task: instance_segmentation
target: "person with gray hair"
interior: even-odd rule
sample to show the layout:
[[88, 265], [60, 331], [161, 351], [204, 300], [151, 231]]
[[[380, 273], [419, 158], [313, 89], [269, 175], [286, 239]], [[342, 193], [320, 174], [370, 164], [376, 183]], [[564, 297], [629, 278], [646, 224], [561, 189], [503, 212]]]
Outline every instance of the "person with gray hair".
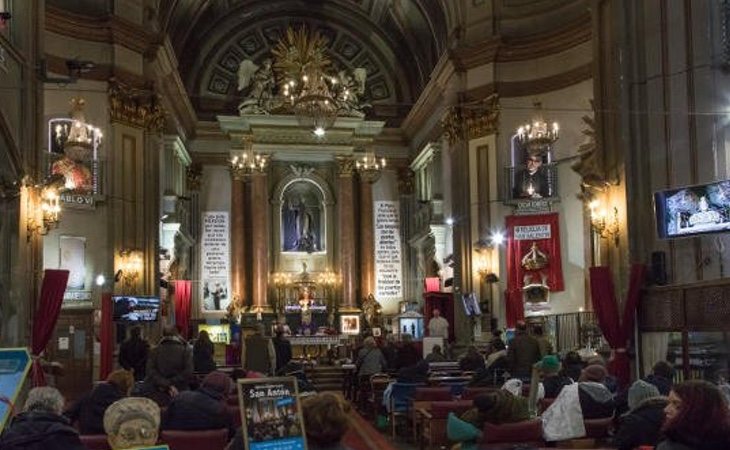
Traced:
[[77, 432], [61, 414], [65, 403], [63, 396], [55, 387], [38, 387], [30, 390], [24, 406], [24, 412], [14, 417], [11, 424], [0, 437], [0, 448], [4, 450], [85, 450]]

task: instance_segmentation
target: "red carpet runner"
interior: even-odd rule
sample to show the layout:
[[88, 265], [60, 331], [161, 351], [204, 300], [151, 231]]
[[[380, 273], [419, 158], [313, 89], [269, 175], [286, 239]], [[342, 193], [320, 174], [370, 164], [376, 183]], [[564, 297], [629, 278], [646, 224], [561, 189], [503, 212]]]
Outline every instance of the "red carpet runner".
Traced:
[[388, 441], [386, 437], [382, 434], [369, 422], [364, 419], [358, 412], [353, 409], [350, 414], [350, 428], [343, 440], [343, 444], [352, 450], [395, 450], [395, 447]]

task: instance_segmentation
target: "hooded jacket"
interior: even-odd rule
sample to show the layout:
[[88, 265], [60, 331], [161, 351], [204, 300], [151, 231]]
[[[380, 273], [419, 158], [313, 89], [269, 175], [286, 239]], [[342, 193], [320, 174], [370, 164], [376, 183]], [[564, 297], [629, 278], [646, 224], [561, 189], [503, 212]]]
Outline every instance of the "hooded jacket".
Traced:
[[193, 361], [192, 352], [188, 345], [177, 337], [170, 336], [163, 337], [158, 346], [151, 351], [147, 364], [147, 381], [157, 388], [163, 390], [167, 390], [170, 386], [174, 386], [179, 390], [185, 390], [189, 389], [189, 383], [193, 374]]
[[642, 401], [632, 410], [622, 416], [618, 429], [614, 437], [614, 445], [620, 450], [631, 450], [641, 445], [656, 446], [660, 439], [661, 435], [660, 430], [664, 420], [664, 409], [667, 405], [667, 401], [666, 397], [652, 397]]
[[12, 423], [0, 438], [0, 449], [8, 450], [86, 450], [81, 442], [77, 431], [72, 428], [64, 417], [48, 412], [34, 411], [20, 414], [13, 419]]
[[103, 423], [104, 414], [107, 408], [113, 403], [125, 397], [116, 385], [108, 382], [104, 382], [97, 385], [88, 393], [76, 402], [72, 408], [67, 411], [65, 415], [73, 422], [78, 420], [78, 427], [81, 434], [105, 434]]
[[602, 383], [592, 382], [580, 382], [578, 390], [580, 405], [582, 412], [583, 419], [590, 419], [612, 417], [615, 411], [615, 402], [613, 394]]

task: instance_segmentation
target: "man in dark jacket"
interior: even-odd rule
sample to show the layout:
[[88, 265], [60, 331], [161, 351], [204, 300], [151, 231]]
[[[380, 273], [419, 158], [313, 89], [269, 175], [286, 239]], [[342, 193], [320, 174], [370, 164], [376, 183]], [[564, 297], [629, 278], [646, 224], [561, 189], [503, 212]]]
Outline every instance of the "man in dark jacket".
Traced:
[[225, 428], [229, 430], [229, 437], [233, 436], [234, 429], [232, 419], [225, 406], [228, 395], [232, 387], [231, 378], [225, 373], [218, 371], [214, 371], [205, 376], [199, 389], [192, 391], [186, 391], [181, 393], [172, 400], [163, 416], [161, 425], [163, 430], [208, 430]]
[[267, 375], [275, 374], [276, 368], [276, 352], [272, 340], [264, 335], [264, 325], [260, 323], [256, 325], [254, 334], [245, 338], [241, 350], [241, 361], [245, 370], [252, 371]]
[[510, 375], [515, 378], [519, 378], [528, 381], [531, 377], [533, 365], [542, 359], [538, 341], [527, 333], [526, 325], [523, 321], [519, 321], [516, 326], [516, 331], [515, 336], [510, 342], [508, 346], [508, 353], [507, 355]]
[[661, 428], [665, 418], [664, 409], [668, 403], [666, 397], [662, 397], [655, 386], [642, 380], [637, 380], [630, 388], [628, 392], [629, 412], [622, 416], [617, 432], [614, 436], [613, 443], [619, 450], [630, 450], [643, 445], [655, 447], [659, 441], [661, 434]]
[[290, 341], [284, 336], [284, 330], [282, 326], [276, 328], [276, 335], [273, 341], [276, 357], [276, 365], [277, 371], [283, 371], [292, 358], [292, 349]]
[[145, 381], [159, 391], [166, 392], [173, 396], [179, 391], [187, 390], [193, 373], [193, 364], [192, 351], [177, 333], [174, 327], [166, 327], [163, 331], [163, 336], [158, 345], [151, 351], [147, 364]]
[[107, 377], [106, 382], [97, 384], [94, 388], [75, 403], [65, 414], [72, 422], [78, 421], [78, 429], [83, 434], [105, 434], [103, 423], [104, 414], [107, 408], [115, 402], [127, 396], [134, 383], [132, 372], [123, 369], [114, 371]]
[[41, 387], [30, 390], [25, 405], [24, 412], [16, 416], [0, 438], [0, 450], [86, 450], [81, 442], [77, 431], [73, 429], [61, 414], [64, 403], [64, 398], [57, 389], [50, 387]]
[[664, 396], [667, 396], [673, 385], [674, 369], [670, 363], [666, 361], [659, 361], [652, 367], [652, 373], [646, 376], [644, 380], [656, 386], [660, 394]]
[[144, 380], [146, 373], [146, 367], [149, 351], [149, 343], [145, 340], [141, 338], [141, 327], [135, 327], [130, 330], [130, 338], [126, 340], [120, 345], [119, 356], [119, 363], [121, 367], [134, 373], [134, 377], [136, 381]]

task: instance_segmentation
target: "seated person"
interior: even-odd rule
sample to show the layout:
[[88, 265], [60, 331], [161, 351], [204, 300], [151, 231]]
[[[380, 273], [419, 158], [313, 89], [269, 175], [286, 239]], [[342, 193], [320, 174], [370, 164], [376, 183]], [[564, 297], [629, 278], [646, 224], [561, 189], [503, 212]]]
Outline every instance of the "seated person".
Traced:
[[600, 365], [590, 365], [584, 369], [579, 382], [579, 397], [582, 413], [584, 419], [604, 418], [613, 416], [615, 409], [615, 401], [613, 395], [604, 384], [607, 374], [606, 369]]
[[573, 383], [571, 379], [560, 373], [560, 362], [556, 356], [552, 355], [546, 355], [537, 365], [541, 372], [542, 376], [542, 381], [545, 391], [545, 398], [556, 398], [564, 386]]
[[478, 350], [477, 347], [472, 345], [468, 349], [466, 354], [459, 362], [460, 369], [463, 371], [473, 371], [475, 372], [485, 367], [485, 361], [483, 357]]
[[328, 450], [344, 449], [341, 442], [350, 426], [348, 415], [350, 411], [350, 405], [335, 393], [326, 392], [306, 398], [302, 402], [302, 411], [306, 434], [307, 445], [310, 450]]
[[673, 365], [666, 361], [659, 361], [652, 367], [652, 373], [648, 375], [644, 378], [645, 381], [656, 386], [660, 394], [666, 396], [668, 395], [673, 385], [674, 370]]
[[411, 366], [400, 369], [396, 375], [396, 381], [404, 383], [424, 383], [428, 380], [429, 370], [429, 363], [424, 359]]
[[81, 443], [78, 432], [70, 426], [66, 418], [61, 415], [65, 400], [59, 391], [52, 387], [38, 387], [30, 390], [22, 413], [14, 417], [0, 438], [0, 448], [4, 450], [85, 450], [85, 446]]
[[518, 422], [529, 419], [528, 399], [524, 397], [512, 395], [508, 390], [501, 389], [497, 391], [479, 395], [474, 398], [473, 404], [474, 406], [461, 415], [461, 419], [474, 425], [476, 428], [481, 430], [486, 422], [493, 424], [498, 424]]
[[225, 373], [218, 371], [214, 371], [205, 376], [199, 389], [192, 391], [184, 391], [173, 398], [162, 419], [162, 430], [207, 430], [227, 428], [231, 436], [235, 430], [232, 427], [232, 419], [228, 413], [226, 406], [227, 397], [233, 386], [231, 378]]
[[442, 349], [440, 345], [433, 345], [432, 352], [427, 355], [425, 359], [428, 363], [432, 363], [445, 362], [448, 360], [442, 352]]
[[397, 350], [397, 355], [395, 369], [396, 371], [406, 367], [412, 366], [419, 362], [422, 358], [420, 353], [417, 349], [412, 341], [412, 336], [409, 334], [403, 334], [401, 337], [401, 342]]
[[667, 405], [667, 398], [660, 395], [659, 390], [653, 385], [641, 379], [633, 383], [628, 392], [628, 399], [629, 411], [621, 417], [617, 431], [613, 439], [613, 445], [620, 450], [631, 450], [640, 446], [656, 446], [661, 436], [661, 428], [664, 421], [664, 409]]
[[477, 371], [469, 383], [470, 386], [499, 386], [503, 384], [507, 378], [506, 374], [508, 366], [507, 351], [505, 347], [503, 349], [492, 353], [488, 356], [484, 368]]
[[605, 360], [602, 356], [597, 356], [588, 360], [587, 366], [594, 365], [599, 365], [606, 369], [606, 376], [602, 382], [608, 389], [611, 393], [616, 394], [618, 391], [618, 380], [615, 376], [611, 375], [608, 371], [608, 367]]
[[502, 330], [498, 329], [493, 329], [492, 332], [492, 337], [488, 344], [487, 355], [490, 355], [494, 353], [499, 351], [506, 350], [506, 346], [505, 342], [501, 339]]
[[72, 423], [78, 421], [78, 428], [81, 434], [104, 434], [103, 419], [106, 409], [115, 402], [129, 395], [130, 390], [134, 384], [134, 378], [132, 372], [123, 369], [111, 372], [107, 377], [106, 382], [97, 384], [90, 392], [81, 397], [65, 414]]
[[106, 411], [104, 415], [104, 429], [108, 437], [108, 442], [113, 450], [121, 450], [152, 446], [157, 442], [160, 422], [160, 409], [155, 402], [147, 398], [135, 397], [128, 397], [113, 403]]
[[581, 376], [584, 365], [582, 360], [579, 354], [574, 351], [569, 351], [563, 359], [562, 366], [561, 375], [569, 378], [575, 382], [577, 382]]

